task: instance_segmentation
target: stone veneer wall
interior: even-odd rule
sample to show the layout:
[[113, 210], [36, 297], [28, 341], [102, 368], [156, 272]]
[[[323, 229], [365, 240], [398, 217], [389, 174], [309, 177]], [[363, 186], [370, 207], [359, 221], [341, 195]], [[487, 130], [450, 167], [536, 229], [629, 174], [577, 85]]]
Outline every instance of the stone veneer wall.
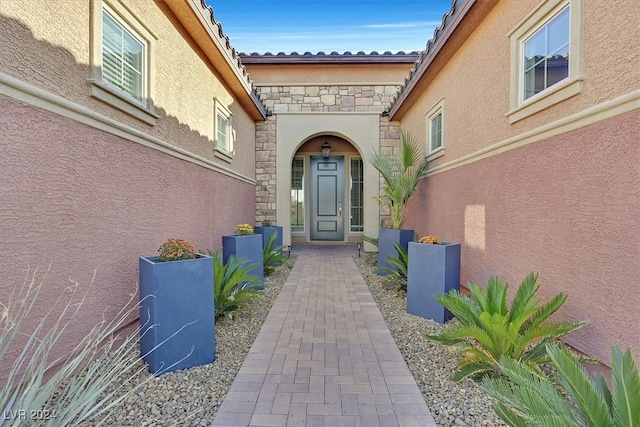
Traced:
[[[396, 85], [309, 85], [307, 86], [260, 86], [258, 90], [266, 105], [274, 114], [256, 125], [256, 178], [258, 182], [256, 188], [256, 221], [260, 224], [264, 219], [275, 223], [276, 217], [276, 115], [280, 112], [298, 112], [302, 113], [325, 112], [343, 112], [347, 113], [360, 112], [374, 112], [380, 114], [380, 148], [383, 153], [391, 153], [398, 144], [400, 135], [398, 122], [390, 122], [387, 116], [381, 114], [389, 106], [392, 98], [400, 87]], [[382, 217], [387, 216], [388, 212], [381, 212]]]

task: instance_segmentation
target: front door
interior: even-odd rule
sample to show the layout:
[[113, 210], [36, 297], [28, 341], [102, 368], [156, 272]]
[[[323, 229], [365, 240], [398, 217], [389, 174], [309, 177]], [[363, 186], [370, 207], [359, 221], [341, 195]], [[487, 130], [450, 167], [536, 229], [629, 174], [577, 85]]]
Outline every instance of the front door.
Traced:
[[344, 217], [343, 213], [344, 195], [344, 156], [332, 156], [327, 158], [311, 156], [311, 227], [310, 234], [311, 240], [334, 240], [339, 241], [344, 239]]

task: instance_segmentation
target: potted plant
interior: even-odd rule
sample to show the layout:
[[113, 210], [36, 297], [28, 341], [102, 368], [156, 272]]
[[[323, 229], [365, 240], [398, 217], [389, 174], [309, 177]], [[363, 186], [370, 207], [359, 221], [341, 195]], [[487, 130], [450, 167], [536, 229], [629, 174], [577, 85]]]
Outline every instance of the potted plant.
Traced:
[[255, 265], [248, 273], [256, 276], [260, 283], [256, 289], [264, 289], [263, 252], [262, 235], [254, 234], [254, 227], [249, 224], [239, 224], [232, 235], [226, 235], [222, 236], [223, 253], [223, 261], [225, 265], [232, 255], [241, 260], [246, 260], [249, 265]]
[[139, 262], [140, 288], [140, 317], [141, 327], [140, 348], [143, 359], [148, 365], [151, 372], [155, 375], [213, 362], [215, 358], [215, 336], [213, 274], [213, 258], [202, 254], [197, 254], [194, 247], [183, 238], [170, 238], [160, 247], [158, 256], [140, 257]]
[[427, 159], [422, 156], [419, 142], [408, 132], [401, 129], [401, 136], [398, 155], [384, 155], [375, 151], [371, 163], [381, 175], [384, 181], [383, 196], [377, 198], [380, 205], [389, 208], [391, 223], [391, 228], [380, 228], [378, 239], [378, 274], [384, 275], [389, 269], [393, 270], [394, 266], [387, 261], [387, 257], [396, 255], [395, 243], [399, 243], [404, 249], [408, 249], [408, 243], [413, 239], [414, 231], [410, 229], [403, 229], [405, 215], [408, 201], [415, 191], [420, 180], [425, 177], [427, 166]]
[[276, 234], [274, 245], [275, 249], [280, 253], [282, 252], [283, 240], [283, 227], [281, 226], [274, 225], [268, 220], [263, 220], [261, 226], [254, 227], [254, 233], [262, 235], [263, 247], [265, 247], [267, 242], [272, 234]]
[[418, 242], [410, 242], [408, 246], [408, 255], [409, 259], [407, 277], [407, 312], [424, 318], [431, 319], [443, 324], [454, 316], [434, 298], [434, 294], [443, 293], [459, 289], [460, 279], [460, 263], [461, 245], [457, 243], [442, 242], [437, 236], [429, 235], [420, 238]]

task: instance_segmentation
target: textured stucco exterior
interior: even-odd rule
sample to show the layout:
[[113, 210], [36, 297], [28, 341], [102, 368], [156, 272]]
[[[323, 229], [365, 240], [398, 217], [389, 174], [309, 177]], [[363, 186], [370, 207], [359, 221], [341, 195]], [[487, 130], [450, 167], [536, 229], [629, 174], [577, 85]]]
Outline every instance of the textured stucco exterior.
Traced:
[[429, 174], [411, 203], [407, 224], [421, 235], [434, 233], [447, 241], [462, 241], [462, 286], [470, 282], [483, 283], [495, 273], [515, 287], [529, 271], [539, 272], [543, 300], [563, 291], [569, 298], [555, 318], [573, 321], [589, 320], [588, 326], [566, 337], [568, 344], [608, 364], [611, 345], [629, 346], [637, 357], [640, 352], [640, 288], [636, 279], [640, 270], [640, 151], [638, 145], [640, 138], [640, 55], [635, 43], [640, 35], [640, 10], [637, 2], [581, 2], [582, 30], [582, 58], [571, 58], [582, 61], [581, 92], [541, 111], [510, 123], [510, 32], [543, 2], [535, 1], [500, 1], [478, 22], [462, 42], [453, 36], [455, 49], [442, 49], [441, 68], [425, 73], [416, 96], [406, 98], [408, 103], [393, 117], [427, 144], [427, 112], [439, 102], [443, 102], [444, 152], [430, 161]]
[[[199, 1], [172, 2], [170, 10], [163, 2], [107, 0], [106, 5], [140, 20], [153, 40], [149, 63], [155, 122], [153, 126], [91, 95], [94, 12], [102, 7], [100, 1], [75, 1], [35, 3], [31, 1], [4, 1], [0, 7], [0, 133], [0, 273], [0, 303], [6, 304], [13, 288], [23, 283], [27, 270], [50, 268], [35, 313], [44, 313], [73, 280], [83, 290], [90, 289], [85, 304], [55, 355], [63, 354], [103, 318], [120, 310], [138, 290], [138, 257], [157, 254], [157, 249], [169, 237], [185, 237], [198, 249], [219, 249], [222, 235], [232, 233], [238, 223], [255, 223], [255, 117], [265, 118], [246, 81], [224, 81], [220, 63], [211, 63], [217, 44], [196, 31]], [[235, 154], [231, 160], [217, 156], [214, 149], [214, 98], [230, 110], [235, 137]], [[8, 365], [0, 368], [0, 379], [6, 372]], [[185, 14], [180, 19], [173, 12]]]

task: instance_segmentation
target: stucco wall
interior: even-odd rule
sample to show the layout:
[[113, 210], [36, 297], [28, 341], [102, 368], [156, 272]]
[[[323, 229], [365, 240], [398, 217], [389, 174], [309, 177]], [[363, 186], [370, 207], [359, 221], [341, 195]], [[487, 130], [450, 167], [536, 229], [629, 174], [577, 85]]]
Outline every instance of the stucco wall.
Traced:
[[[128, 0], [125, 7], [152, 33], [153, 54], [150, 59], [152, 97], [156, 112], [160, 117], [155, 126], [151, 126], [89, 95], [90, 90], [92, 38], [91, 1], [54, 1], [34, 3], [30, 0], [3, 2], [0, 12], [0, 47], [6, 60], [2, 61], [0, 71], [53, 93], [148, 134], [176, 145], [204, 158], [232, 169], [251, 178], [255, 178], [255, 169], [253, 120], [238, 104], [216, 72], [214, 67], [189, 38], [185, 38], [184, 29], [153, 2], [144, 0]], [[231, 110], [237, 138], [235, 145], [236, 155], [231, 164], [214, 156], [213, 144], [214, 136], [214, 97]], [[100, 1], [95, 8], [100, 11]]]
[[445, 155], [432, 162], [432, 167], [452, 161], [496, 143], [538, 128], [552, 121], [567, 117], [640, 88], [640, 51], [637, 47], [637, 41], [640, 37], [640, 3], [624, 1], [601, 1], [581, 2], [583, 10], [583, 88], [580, 94], [513, 124], [509, 123], [506, 113], [510, 111], [510, 47], [509, 32], [541, 2], [537, 0], [500, 1], [458, 51], [450, 57], [443, 68], [413, 106], [401, 120], [403, 126], [412, 129], [426, 147], [426, 112], [444, 98], [444, 131]]
[[485, 283], [489, 276], [496, 274], [515, 288], [529, 271], [539, 272], [540, 294], [545, 301], [559, 292], [568, 293], [568, 300], [555, 318], [573, 321], [589, 320], [589, 326], [567, 336], [568, 343], [608, 364], [611, 345], [630, 346], [636, 357], [640, 354], [640, 290], [637, 279], [640, 272], [640, 153], [637, 144], [640, 139], [640, 114], [635, 112], [460, 167], [426, 178], [412, 201], [407, 223], [421, 235], [436, 234], [445, 240], [462, 242], [462, 284]]
[[137, 291], [138, 273], [138, 257], [157, 254], [158, 247], [169, 237], [185, 237], [198, 249], [221, 248], [221, 235], [232, 233], [238, 223], [254, 223], [255, 186], [56, 115], [23, 104], [2, 96], [0, 100], [0, 127], [2, 134], [0, 141], [0, 225], [0, 273], [0, 300], [5, 304], [12, 288], [23, 281], [27, 266], [45, 268], [52, 263], [41, 302], [36, 309], [42, 313], [73, 279], [84, 289], [90, 285], [94, 270], [96, 276], [86, 307], [75, 320], [68, 336], [74, 338], [85, 336], [89, 328], [96, 324], [108, 306], [118, 310], [127, 302], [130, 294]]

